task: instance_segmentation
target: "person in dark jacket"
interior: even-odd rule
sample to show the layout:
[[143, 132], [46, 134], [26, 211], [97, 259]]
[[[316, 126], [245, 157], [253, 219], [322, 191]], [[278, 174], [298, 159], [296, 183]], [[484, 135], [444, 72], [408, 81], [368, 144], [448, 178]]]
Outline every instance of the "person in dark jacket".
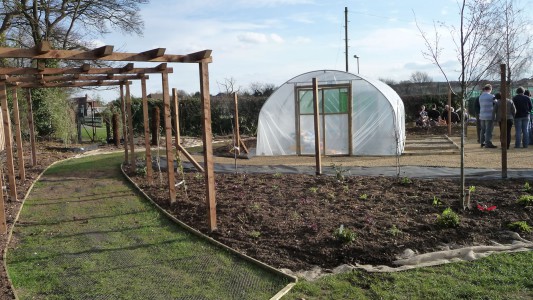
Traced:
[[[507, 149], [509, 149], [511, 140], [511, 130], [513, 125], [513, 121], [516, 111], [516, 109], [513, 102], [508, 98], [506, 102], [500, 98], [502, 98], [500, 93], [495, 93], [495, 97], [497, 101], [495, 104], [494, 109], [495, 119], [499, 124], [501, 137], [503, 132], [502, 129], [502, 123], [506, 121]], [[502, 116], [501, 111], [501, 106], [506, 103], [506, 114]]]
[[516, 91], [517, 95], [514, 96], [512, 100], [516, 108], [516, 114], [514, 119], [516, 139], [515, 140], [515, 148], [520, 148], [520, 144], [524, 148], [528, 148], [529, 142], [529, 129], [528, 131], [530, 113], [532, 109], [531, 99], [524, 94], [524, 90], [525, 91], [523, 87], [519, 87]]

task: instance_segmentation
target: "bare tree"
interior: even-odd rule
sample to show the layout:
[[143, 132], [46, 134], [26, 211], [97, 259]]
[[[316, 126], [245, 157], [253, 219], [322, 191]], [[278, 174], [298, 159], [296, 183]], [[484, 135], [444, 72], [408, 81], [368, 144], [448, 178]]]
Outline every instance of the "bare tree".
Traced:
[[433, 78], [429, 76], [426, 72], [416, 71], [412, 73], [410, 77], [410, 81], [413, 83], [429, 83], [433, 82]]
[[[510, 92], [512, 82], [521, 78], [531, 65], [532, 52], [531, 45], [533, 41], [533, 35], [531, 31], [531, 23], [529, 20], [524, 7], [519, 0], [502, 0], [500, 9], [501, 13], [497, 15], [497, 18], [499, 34], [502, 38], [498, 47], [494, 48], [492, 56], [496, 57], [500, 63], [506, 64], [507, 70], [507, 91]], [[496, 76], [500, 75], [500, 69], [499, 65], [495, 65], [490, 69], [490, 73]], [[491, 48], [489, 43], [488, 48]]]
[[[452, 87], [449, 74], [444, 69], [442, 63], [442, 48], [440, 44], [440, 35], [437, 29], [437, 23], [434, 23], [434, 38], [432, 39], [421, 29], [417, 22], [417, 26], [424, 40], [426, 48], [422, 53], [425, 57], [438, 67], [448, 83], [450, 90], [455, 94], [459, 93], [461, 101], [461, 112], [465, 110], [465, 101], [471, 92], [471, 88], [478, 85], [481, 79], [486, 77], [492, 67], [500, 61], [494, 53], [502, 34], [498, 28], [497, 16], [499, 13], [499, 1], [473, 0], [463, 0], [458, 2], [459, 16], [459, 26], [442, 24], [441, 25], [448, 28], [455, 46], [456, 56], [460, 65], [458, 80], [460, 84], [460, 91], [455, 91]], [[464, 203], [466, 196], [464, 166], [464, 118], [461, 118], [461, 196]]]
[[217, 80], [217, 83], [219, 87], [220, 92], [225, 94], [226, 95], [231, 95], [234, 93], [238, 93], [240, 89], [240, 88], [237, 87], [235, 78], [231, 77], [229, 78], [224, 78], [224, 81], [222, 82], [218, 82]]
[[[8, 41], [13, 41], [23, 46], [32, 46], [24, 44], [30, 41], [36, 44], [44, 39], [53, 43], [54, 47], [65, 49], [82, 49], [87, 46], [82, 40], [92, 34], [104, 34], [109, 32], [111, 28], [117, 28], [126, 33], [141, 34], [144, 25], [139, 13], [139, 5], [148, 3], [148, 0], [25, 0], [15, 0], [11, 1], [2, 1], [0, 8], [0, 15], [4, 18], [0, 27], [0, 35], [5, 36]], [[20, 33], [26, 33], [22, 37]], [[23, 30], [13, 30], [15, 28]]]
[[252, 95], [257, 96], [269, 96], [276, 90], [276, 86], [273, 84], [256, 82], [252, 82], [249, 86], [250, 92]]

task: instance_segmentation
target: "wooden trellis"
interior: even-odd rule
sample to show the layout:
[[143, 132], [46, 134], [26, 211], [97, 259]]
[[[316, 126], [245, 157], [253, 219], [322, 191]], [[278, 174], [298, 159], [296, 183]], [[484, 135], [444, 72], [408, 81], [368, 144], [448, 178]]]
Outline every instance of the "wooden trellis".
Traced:
[[[32, 49], [4, 48], [0, 47], [0, 58], [25, 58], [37, 60], [37, 68], [0, 68], [0, 103], [2, 107], [2, 112], [6, 144], [7, 168], [10, 187], [10, 196], [16, 200], [16, 187], [14, 170], [11, 132], [7, 99], [6, 86], [12, 86], [15, 97], [17, 88], [75, 87], [90, 86], [111, 86], [118, 85], [121, 89], [121, 105], [124, 127], [128, 127], [128, 132], [124, 132], [125, 162], [134, 167], [135, 163], [131, 107], [131, 100], [129, 88], [133, 80], [141, 80], [144, 113], [143, 118], [145, 129], [145, 141], [147, 160], [147, 175], [151, 176], [151, 158], [149, 141], [147, 137], [148, 122], [146, 88], [147, 73], [159, 73], [162, 77], [163, 97], [165, 121], [165, 129], [169, 198], [171, 203], [176, 201], [174, 169], [172, 163], [174, 159], [172, 145], [172, 128], [170, 116], [170, 104], [168, 74], [173, 72], [172, 68], [167, 68], [167, 63], [199, 63], [203, 125], [204, 167], [206, 188], [206, 197], [208, 209], [208, 223], [211, 230], [216, 230], [216, 208], [212, 151], [212, 141], [208, 65], [211, 61], [211, 49], [184, 55], [177, 55], [165, 54], [165, 48], [159, 48], [138, 53], [129, 53], [113, 52], [113, 46], [106, 46], [88, 51], [62, 50], [53, 50], [48, 42], [44, 42]], [[102, 61], [157, 62], [162, 63], [152, 68], [135, 68], [132, 62], [121, 68], [92, 68], [89, 64], [85, 63], [78, 68], [45, 68], [43, 61], [47, 59], [65, 60]], [[29, 111], [30, 139], [32, 146], [32, 164], [36, 163], [35, 142], [33, 124], [33, 115], [31, 109], [31, 99], [28, 95]], [[2, 196], [0, 207], [0, 232], [6, 233], [5, 218]], [[176, 143], [177, 151], [185, 151], [179, 144], [179, 134]], [[17, 142], [18, 153], [22, 153], [21, 143]], [[188, 157], [195, 166], [199, 166], [192, 157]], [[21, 126], [17, 126], [17, 138]], [[15, 125], [20, 124], [20, 120], [15, 120]], [[14, 117], [18, 118], [18, 113], [14, 113]]]

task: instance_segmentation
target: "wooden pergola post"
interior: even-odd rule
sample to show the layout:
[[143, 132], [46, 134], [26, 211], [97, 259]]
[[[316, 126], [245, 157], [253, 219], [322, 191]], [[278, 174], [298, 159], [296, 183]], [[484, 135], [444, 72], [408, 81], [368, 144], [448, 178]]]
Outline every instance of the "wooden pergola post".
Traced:
[[201, 101], [202, 105], [203, 133], [204, 167], [205, 173], [204, 177], [206, 188], [206, 197], [208, 212], [208, 225], [211, 231], [217, 230], [216, 213], [215, 182], [214, 173], [214, 167], [212, 143], [211, 112], [209, 88], [209, 83], [208, 62], [199, 62], [200, 78]]
[[146, 78], [142, 75], [141, 80], [142, 97], [143, 113], [144, 136], [145, 146], [145, 156], [146, 168], [148, 183], [152, 184], [153, 171], [152, 164], [152, 159], [150, 143], [150, 136], [149, 119], [148, 106], [146, 82]]
[[315, 145], [315, 149], [316, 171], [316, 175], [322, 175], [321, 163], [320, 132], [320, 125], [319, 118], [320, 114], [318, 96], [318, 88], [317, 77], [313, 78], [312, 77], [313, 93], [313, 97], [314, 119], [314, 123]]
[[6, 86], [4, 79], [0, 83], [0, 103], [2, 107], [2, 112], [4, 131], [6, 156], [8, 177], [10, 190], [9, 196], [15, 201], [17, 201], [17, 192], [15, 176], [13, 158], [12, 137], [10, 119], [7, 97]]
[[[130, 91], [130, 88], [128, 83], [125, 84], [126, 90], [126, 108], [127, 110], [126, 115], [128, 127], [128, 141], [130, 148], [130, 170], [134, 170], [135, 169], [136, 161], [134, 149], [134, 137], [132, 107]], [[125, 142], [126, 144], [126, 139]]]
[[174, 168], [174, 158], [172, 146], [172, 132], [171, 115], [169, 93], [168, 73], [164, 72], [162, 74], [162, 79], [164, 111], [164, 115], [166, 147], [167, 171], [168, 176], [169, 194], [169, 199], [171, 204], [176, 201], [175, 179]]
[[240, 152], [241, 146], [245, 153], [249, 153], [249, 152], [246, 146], [242, 140], [240, 136], [239, 120], [238, 103], [238, 96], [236, 92], [234, 94], [234, 131], [235, 140], [236, 144], [239, 149], [238, 151]]
[[31, 89], [27, 88], [29, 89], [26, 89], [26, 94], [28, 119], [28, 124], [30, 137], [31, 151], [31, 165], [32, 167], [36, 165], [37, 163], [36, 147], [35, 130], [34, 122], [33, 117], [32, 102], [31, 93]]
[[17, 88], [13, 87], [12, 93], [13, 99], [13, 113], [15, 128], [15, 139], [17, 147], [18, 170], [21, 181], [24, 181], [25, 177], [25, 170], [24, 159], [22, 139], [20, 122], [20, 118], [18, 101]]
[[174, 125], [175, 135], [175, 141], [176, 149], [179, 149], [180, 142], [180, 133], [179, 112], [179, 104], [177, 90], [178, 89], [174, 88], [172, 90], [172, 97], [174, 109], [175, 127]]
[[500, 67], [501, 77], [500, 92], [501, 96], [500, 105], [500, 114], [501, 118], [500, 133], [501, 148], [502, 150], [501, 154], [502, 164], [502, 178], [507, 178], [507, 145], [507, 110], [507, 96], [506, 71], [506, 64], [501, 64]]
[[127, 124], [125, 104], [124, 93], [124, 88], [122, 83], [120, 87], [121, 111], [122, 115], [123, 139], [124, 149], [125, 152], [124, 163], [127, 164], [129, 160], [128, 155], [128, 141], [127, 136], [128, 138], [127, 131]]

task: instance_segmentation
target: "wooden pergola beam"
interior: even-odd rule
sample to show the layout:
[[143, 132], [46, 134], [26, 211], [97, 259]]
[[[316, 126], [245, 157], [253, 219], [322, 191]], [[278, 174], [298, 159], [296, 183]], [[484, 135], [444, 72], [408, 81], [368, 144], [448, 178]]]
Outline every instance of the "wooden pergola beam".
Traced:
[[166, 52], [166, 48], [157, 48], [150, 50], [141, 53], [147, 55], [153, 58], [161, 57], [164, 56], [165, 52]]
[[173, 73], [173, 68], [160, 69], [162, 65], [167, 65], [165, 64], [161, 64], [157, 66], [152, 68], [134, 68], [130, 71], [124, 72], [123, 68], [84, 68], [83, 66], [79, 68], [46, 68], [40, 72], [37, 68], [0, 68], [0, 75], [39, 75], [51, 75], [74, 74], [101, 74], [106, 75], [111, 73], [118, 74], [157, 74], [165, 72], [168, 73]]
[[[88, 81], [78, 82], [74, 81], [58, 82], [44, 82], [46, 83], [32, 82], [20, 83], [16, 84], [17, 87], [24, 88], [41, 88], [64, 87], [82, 87], [95, 86], [93, 87], [100, 86], [118, 86], [126, 83], [122, 80], [117, 81]], [[131, 85], [131, 80], [127, 82]]]
[[[13, 83], [23, 83], [27, 82], [34, 83], [60, 82], [69, 81], [86, 81], [109, 80], [133, 80], [140, 79], [140, 74], [136, 74], [116, 75], [111, 73], [106, 75], [90, 75], [70, 74], [62, 76], [60, 75], [41, 77], [43, 76], [37, 76], [33, 77], [29, 76], [11, 76], [7, 77], [6, 82]], [[145, 75], [145, 79], [149, 79], [149, 75]]]
[[[183, 55], [166, 54], [159, 56], [155, 56], [153, 50], [137, 53], [131, 53], [113, 52], [109, 53], [110, 46], [105, 46], [104, 50], [100, 48], [88, 51], [70, 50], [57, 50], [49, 49], [49, 44], [44, 43], [34, 48], [25, 49], [17, 48], [0, 47], [0, 58], [19, 58], [42, 59], [82, 60], [126, 61], [153, 62], [195, 63], [206, 62], [211, 62], [211, 50], [205, 50], [189, 54]], [[159, 49], [155, 54], [162, 53]]]
[[93, 51], [95, 55], [101, 58], [104, 57], [108, 56], [112, 54], [113, 54], [114, 46], [110, 45], [106, 45], [99, 48], [94, 49]]

